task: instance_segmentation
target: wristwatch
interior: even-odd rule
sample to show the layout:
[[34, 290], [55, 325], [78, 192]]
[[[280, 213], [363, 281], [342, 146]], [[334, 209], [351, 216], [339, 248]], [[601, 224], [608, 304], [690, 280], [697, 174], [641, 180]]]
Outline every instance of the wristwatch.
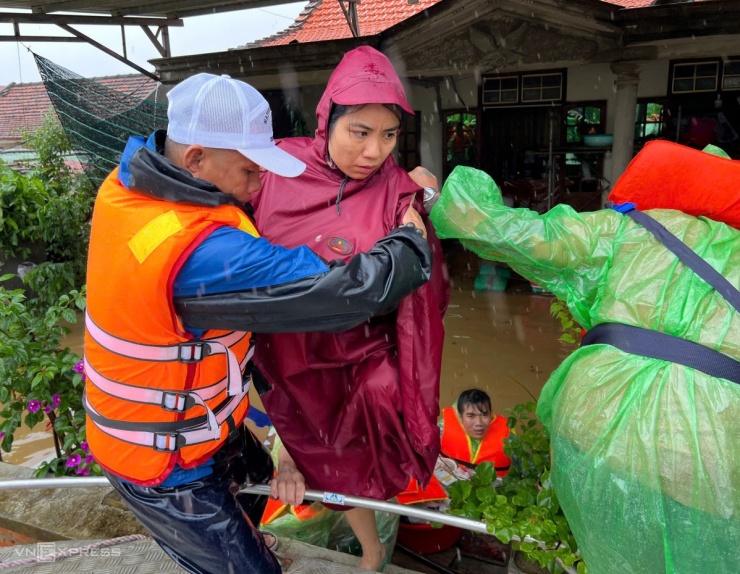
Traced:
[[426, 210], [430, 211], [433, 206], [435, 205], [441, 194], [438, 190], [432, 187], [423, 187], [423, 203]]

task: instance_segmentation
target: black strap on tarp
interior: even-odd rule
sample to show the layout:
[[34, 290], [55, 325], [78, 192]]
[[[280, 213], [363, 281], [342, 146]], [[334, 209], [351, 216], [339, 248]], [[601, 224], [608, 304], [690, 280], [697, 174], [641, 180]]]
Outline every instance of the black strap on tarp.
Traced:
[[608, 344], [628, 353], [676, 363], [701, 371], [713, 377], [722, 378], [740, 384], [740, 362], [724, 354], [697, 343], [664, 333], [633, 326], [615, 323], [604, 323], [596, 326], [587, 332], [582, 341], [582, 346], [593, 344]]
[[[675, 336], [639, 327], [615, 323], [603, 323], [592, 328], [583, 338], [582, 345], [599, 344], [608, 344], [625, 352], [684, 365], [703, 372], [713, 377], [722, 378], [740, 384], [740, 361], [700, 344]], [[647, 214], [634, 210], [625, 213], [643, 226], [701, 278], [718, 291], [736, 310], [740, 311], [740, 292], [724, 277], [662, 225]]]
[[690, 268], [701, 278], [710, 285], [728, 301], [740, 313], [740, 291], [735, 287], [723, 276], [661, 224], [645, 213], [633, 210], [625, 213], [648, 230], [686, 265]]

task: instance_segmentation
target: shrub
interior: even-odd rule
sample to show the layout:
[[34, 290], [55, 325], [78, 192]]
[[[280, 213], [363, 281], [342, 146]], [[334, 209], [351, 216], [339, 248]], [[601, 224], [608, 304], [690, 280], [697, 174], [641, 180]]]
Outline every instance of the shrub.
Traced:
[[15, 431], [23, 424], [31, 428], [47, 418], [57, 455], [50, 461], [41, 464], [36, 476], [99, 473], [100, 469], [89, 454], [85, 440], [85, 415], [82, 405], [83, 375], [80, 358], [68, 348], [61, 348], [61, 338], [71, 330], [62, 323], [77, 323], [77, 311], [85, 308], [85, 291], [73, 291], [61, 297], [42, 314], [31, 311], [27, 305], [26, 296], [22, 289], [6, 290], [2, 284], [13, 276], [7, 275], [0, 277], [0, 401], [0, 445], [5, 452], [11, 451]]

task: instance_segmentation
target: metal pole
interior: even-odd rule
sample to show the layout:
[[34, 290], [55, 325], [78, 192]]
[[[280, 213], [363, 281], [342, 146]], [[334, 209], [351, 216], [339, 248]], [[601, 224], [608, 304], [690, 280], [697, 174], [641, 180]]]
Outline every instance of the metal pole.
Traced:
[[[316, 490], [307, 490], [304, 496], [305, 500], [324, 502], [345, 506], [364, 508], [385, 512], [458, 527], [464, 529], [485, 534], [491, 534], [485, 523], [462, 517], [400, 504], [354, 496], [323, 492]], [[7, 490], [17, 490], [59, 488], [111, 487], [107, 479], [103, 477], [65, 477], [63, 478], [40, 478], [28, 479], [0, 480], [0, 491]], [[239, 492], [270, 496], [270, 487], [266, 485], [248, 485], [242, 487]], [[529, 536], [522, 539], [513, 535], [510, 540], [518, 542], [534, 542], [544, 549], [548, 549], [545, 544]], [[572, 568], [564, 567], [569, 574], [577, 574]]]
[[103, 477], [68, 477], [66, 478], [36, 478], [28, 479], [0, 480], [0, 491], [9, 490], [43, 489], [48, 488], [71, 488], [100, 487], [111, 486], [109, 481]]
[[553, 129], [554, 117], [554, 112], [551, 108], [549, 111], [549, 133], [548, 156], [548, 182], [547, 180], [548, 189], [546, 205], [548, 211], [553, 208], [554, 184], [553, 141], [554, 137]]

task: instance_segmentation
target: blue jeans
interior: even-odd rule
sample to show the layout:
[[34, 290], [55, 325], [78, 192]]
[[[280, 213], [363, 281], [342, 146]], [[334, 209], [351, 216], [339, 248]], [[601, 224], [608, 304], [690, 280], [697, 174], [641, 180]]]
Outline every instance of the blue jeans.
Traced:
[[214, 469], [211, 475], [178, 487], [141, 487], [106, 473], [107, 478], [128, 504], [134, 514], [164, 551], [182, 568], [193, 574], [280, 574], [281, 568], [276, 558], [267, 548], [261, 535], [254, 525], [259, 523], [267, 497], [236, 493], [248, 476], [253, 483], [266, 483], [273, 475], [273, 466], [269, 454], [249, 431], [243, 427], [232, 434], [222, 448], [214, 456]]

